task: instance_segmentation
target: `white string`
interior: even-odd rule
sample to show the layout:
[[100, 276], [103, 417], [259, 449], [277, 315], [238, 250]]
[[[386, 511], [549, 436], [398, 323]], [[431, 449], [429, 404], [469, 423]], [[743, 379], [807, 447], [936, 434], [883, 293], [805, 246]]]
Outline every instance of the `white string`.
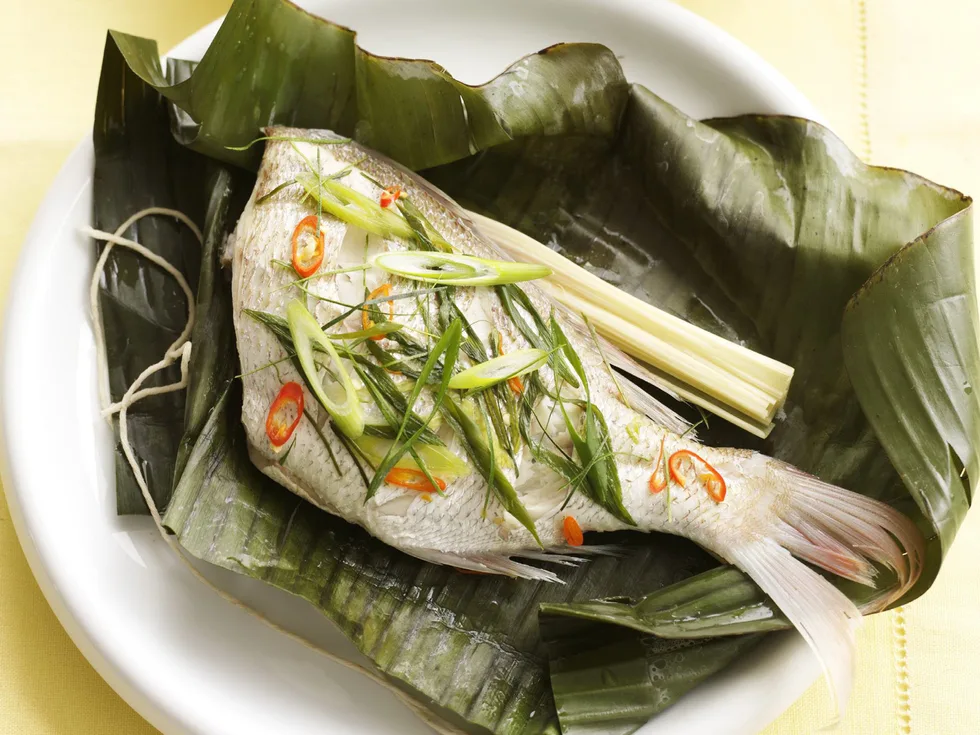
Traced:
[[[111, 234], [88, 227], [82, 228], [83, 234], [107, 243], [96, 264], [90, 285], [90, 309], [95, 336], [98, 368], [100, 373], [100, 405], [102, 415], [110, 422], [113, 414], [118, 414], [120, 443], [154, 523], [160, 535], [194, 577], [231, 604], [247, 612], [268, 626], [331, 660], [365, 676], [391, 692], [440, 735], [466, 735], [463, 731], [450, 724], [372, 669], [332, 653], [296, 633], [281, 626], [213, 584], [193, 565], [175, 538], [167, 532], [128, 438], [127, 410], [141, 398], [172, 392], [187, 387], [191, 344], [188, 340], [193, 327], [195, 316], [194, 296], [184, 276], [170, 263], [138, 243], [120, 236], [134, 223], [145, 216], [158, 215], [175, 217], [189, 227], [203, 246], [203, 237], [196, 225], [184, 214], [176, 210], [155, 207], [138, 211]], [[174, 277], [187, 297], [188, 315], [186, 327], [161, 360], [146, 368], [130, 386], [118, 402], [110, 404], [105, 353], [105, 337], [98, 298], [98, 288], [108, 255], [114, 244], [125, 247], [148, 259]], [[140, 390], [141, 384], [157, 372], [173, 364], [179, 357], [181, 377], [178, 382]]]
[[[89, 302], [96, 345], [97, 372], [100, 405], [104, 411], [108, 408], [109, 398], [108, 372], [106, 363], [105, 344], [98, 290], [104, 268], [114, 245], [118, 244], [129, 248], [146, 257], [175, 277], [187, 296], [191, 315], [184, 335], [189, 335], [193, 325], [194, 296], [183, 276], [171, 264], [132, 240], [124, 240], [120, 237], [134, 224], [144, 217], [156, 215], [173, 217], [184, 224], [193, 232], [199, 243], [203, 245], [203, 235], [195, 223], [182, 211], [160, 207], [148, 207], [135, 213], [119, 226], [111, 236], [102, 237], [108, 233], [102, 233], [87, 227], [83, 228], [83, 232], [106, 243], [97, 261], [90, 284], [89, 295]], [[111, 424], [110, 413], [106, 418]]]
[[114, 414], [146, 397], [163, 394], [186, 388], [188, 383], [188, 368], [192, 345], [189, 341], [184, 343], [175, 354], [181, 358], [180, 369], [180, 378], [178, 382], [160, 386], [136, 390], [147, 378], [172, 364], [173, 359], [169, 351], [164, 359], [146, 368], [137, 378], [119, 401], [101, 410], [103, 416], [109, 418]]

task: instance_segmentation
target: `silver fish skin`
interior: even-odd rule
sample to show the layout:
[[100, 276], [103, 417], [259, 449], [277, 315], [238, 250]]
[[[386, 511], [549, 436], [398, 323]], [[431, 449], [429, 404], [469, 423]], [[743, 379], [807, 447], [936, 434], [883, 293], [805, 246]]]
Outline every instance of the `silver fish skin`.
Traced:
[[[292, 258], [292, 233], [298, 222], [319, 210], [298, 185], [275, 188], [312, 169], [326, 177], [352, 167], [342, 182], [377, 201], [384, 187], [399, 187], [457, 252], [492, 259], [507, 259], [456, 204], [422, 179], [380, 155], [326, 131], [270, 127], [267, 145], [255, 188], [231, 241], [235, 327], [243, 382], [243, 420], [253, 462], [270, 477], [321, 508], [360, 525], [383, 542], [423, 559], [468, 569], [555, 581], [553, 572], [518, 558], [547, 551], [566, 555], [582, 551], [568, 546], [563, 528], [568, 516], [585, 532], [621, 530], [656, 531], [685, 536], [750, 574], [804, 633], [824, 660], [839, 661], [851, 644], [848, 621], [860, 615], [852, 603], [793, 556], [865, 584], [873, 584], [878, 564], [894, 569], [900, 581], [880, 594], [871, 607], [888, 605], [913, 584], [920, 568], [921, 539], [911, 522], [887, 506], [823, 483], [758, 452], [702, 446], [676, 415], [651, 400], [639, 412], [609, 372], [600, 350], [574, 316], [559, 308], [533, 282], [519, 284], [541, 316], [556, 315], [589, 380], [589, 399], [605, 418], [622, 488], [622, 502], [637, 525], [624, 523], [579, 491], [568, 497], [567, 482], [522, 450], [505, 472], [534, 520], [542, 545], [496, 501], [478, 471], [449, 483], [441, 496], [386, 484], [367, 502], [364, 481], [351, 456], [327, 424], [314, 396], [304, 388], [305, 404], [312, 417], [299, 422], [285, 463], [270, 443], [264, 426], [271, 405], [285, 381], [304, 381], [271, 331], [244, 312], [248, 309], [285, 317], [287, 304], [299, 297], [322, 325], [386, 281], [396, 295], [428, 286], [390, 276], [377, 268], [307, 280], [305, 293], [294, 285], [298, 275], [282, 265]], [[320, 273], [357, 265], [379, 253], [418, 249], [411, 241], [374, 236], [322, 212], [321, 221], [325, 252]], [[510, 320], [492, 288], [457, 288], [455, 302], [484, 339], [499, 331], [504, 353], [531, 346]], [[416, 339], [429, 342], [423, 310], [435, 315], [434, 297], [415, 301], [392, 301], [394, 316]], [[560, 413], [545, 396], [534, 410], [552, 440], [571, 456], [575, 453]], [[547, 365], [538, 372], [545, 385], [567, 399], [587, 397], [585, 392], [560, 383]], [[726, 492], [721, 502], [706, 490], [705, 462], [723, 478]], [[827, 670], [842, 694], [848, 689], [846, 667], [832, 662]], [[361, 329], [362, 316], [358, 311], [334, 328], [339, 332]], [[414, 410], [425, 417], [433, 401], [427, 388]], [[666, 458], [688, 452], [675, 473], [666, 470]], [[442, 427], [449, 448], [465, 459], [457, 441]], [[668, 486], [663, 491], [651, 492], [651, 475]], [[325, 139], [332, 144], [313, 144], [280, 138]]]

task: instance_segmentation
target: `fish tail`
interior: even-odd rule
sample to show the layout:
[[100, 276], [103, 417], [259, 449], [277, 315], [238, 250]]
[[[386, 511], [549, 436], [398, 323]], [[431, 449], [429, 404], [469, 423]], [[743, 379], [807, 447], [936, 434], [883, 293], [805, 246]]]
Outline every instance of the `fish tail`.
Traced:
[[[779, 461], [771, 460], [770, 469], [775, 473], [778, 486], [787, 490], [775, 506], [772, 525], [743, 546], [726, 549], [726, 556], [750, 575], [798, 630], [819, 659], [828, 682], [837, 712], [842, 713], [852, 686], [855, 630], [862, 614], [881, 610], [902, 597], [916, 582], [923, 568], [924, 540], [912, 520], [885, 504], [821, 481]], [[894, 582], [876, 592], [861, 608], [803, 561], [840, 577], [874, 588], [882, 567], [893, 572]]]
[[883, 610], [901, 598], [915, 585], [922, 571], [925, 551], [924, 540], [919, 530], [909, 517], [884, 503], [824, 482], [787, 464], [774, 461], [776, 471], [790, 488], [788, 504], [778, 513], [782, 524], [776, 532], [776, 539], [794, 555], [833, 574], [870, 587], [876, 587], [880, 566], [894, 573], [894, 582], [878, 590], [872, 598], [861, 606], [861, 612], [866, 614]]
[[854, 659], [854, 633], [861, 614], [853, 602], [821, 576], [796, 559], [773, 539], [764, 538], [728, 553], [731, 560], [748, 574], [772, 600], [803, 637], [819, 660], [830, 689], [835, 710], [839, 713], [843, 712], [852, 687]]

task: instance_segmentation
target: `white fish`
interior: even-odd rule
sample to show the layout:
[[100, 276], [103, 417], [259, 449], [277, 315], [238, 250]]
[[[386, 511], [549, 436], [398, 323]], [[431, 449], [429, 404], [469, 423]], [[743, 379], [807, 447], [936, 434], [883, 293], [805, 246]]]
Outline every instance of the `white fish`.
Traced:
[[[274, 128], [266, 132], [275, 138], [332, 139], [333, 145], [270, 139], [252, 196], [231, 242], [235, 320], [244, 391], [243, 419], [253, 461], [269, 476], [323, 509], [359, 524], [383, 541], [419, 558], [471, 570], [553, 580], [554, 574], [517, 558], [540, 559], [543, 552], [566, 555], [580, 552], [567, 544], [564, 526], [570, 516], [584, 532], [627, 529], [664, 532], [687, 537], [750, 575], [817, 651], [842, 705], [850, 686], [853, 620], [861, 616], [851, 601], [799, 559], [854, 581], [873, 585], [876, 563], [894, 570], [899, 583], [880, 592], [865, 611], [881, 609], [911, 588], [921, 571], [922, 539], [912, 522], [888, 506], [819, 481], [779, 461], [750, 451], [710, 448], [697, 443], [680, 418], [621, 378], [631, 403], [626, 405], [594, 342], [569, 315], [561, 312], [532, 282], [519, 285], [546, 320], [553, 310], [587, 375], [591, 403], [605, 417], [622, 491], [622, 503], [636, 525], [627, 524], [579, 491], [568, 497], [568, 480], [532, 458], [527, 446], [517, 450], [515, 468], [498, 452], [501, 468], [530, 514], [541, 544], [492, 496], [485, 510], [488, 485], [478, 471], [448, 483], [442, 496], [385, 483], [366, 503], [366, 487], [353, 457], [330, 428], [314, 395], [303, 387], [307, 414], [296, 426], [285, 463], [265, 432], [270, 407], [286, 381], [305, 382], [272, 330], [245, 313], [247, 309], [285, 318], [288, 303], [300, 298], [320, 324], [346, 313], [343, 305], [363, 303], [366, 293], [389, 281], [394, 295], [427, 287], [423, 284], [395, 278], [376, 268], [307, 280], [305, 293], [295, 286], [297, 274], [283, 265], [292, 259], [292, 234], [299, 220], [317, 213], [317, 206], [296, 184], [270, 191], [315, 169], [322, 178], [353, 166], [340, 182], [378, 202], [383, 187], [398, 187], [457, 252], [493, 259], [505, 259], [454, 204], [422, 180], [383, 157], [325, 131]], [[325, 243], [321, 273], [363, 264], [378, 253], [419, 248], [412, 240], [371, 235], [324, 212], [319, 220]], [[453, 299], [484, 341], [499, 332], [504, 354], [531, 346], [506, 313], [493, 288], [458, 288]], [[431, 295], [391, 302], [393, 317], [413, 339], [429, 345], [423, 310], [435, 318], [436, 299]], [[575, 456], [565, 419], [546, 396], [534, 408], [540, 423], [536, 437]], [[331, 329], [347, 333], [362, 328], [362, 311], [357, 311]], [[458, 438], [444, 424], [438, 431], [449, 449], [465, 460]], [[552, 394], [557, 389], [555, 373], [546, 365], [536, 374]], [[434, 398], [427, 388], [414, 410], [425, 417]], [[585, 393], [561, 381], [563, 399], [585, 399]], [[385, 423], [364, 396], [368, 422]], [[582, 420], [582, 409], [571, 407], [573, 423]]]

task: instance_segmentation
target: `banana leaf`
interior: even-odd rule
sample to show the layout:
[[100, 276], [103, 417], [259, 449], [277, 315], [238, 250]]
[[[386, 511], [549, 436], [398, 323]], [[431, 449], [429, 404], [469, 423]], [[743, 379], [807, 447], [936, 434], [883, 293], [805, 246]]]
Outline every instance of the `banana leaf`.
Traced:
[[209, 183], [209, 200], [205, 218], [204, 240], [199, 268], [200, 272], [196, 294], [196, 317], [191, 336], [192, 349], [188, 374], [193, 376], [194, 387], [186, 393], [182, 435], [175, 462], [174, 485], [178, 482], [210, 412], [224, 393], [231, 376], [228, 372], [237, 363], [232, 321], [228, 318], [227, 279], [220, 266], [220, 252], [246, 202], [253, 183], [250, 178], [217, 165]]
[[735, 567], [721, 566], [647, 595], [636, 602], [605, 599], [563, 604], [543, 604], [539, 610], [542, 616], [564, 617], [619, 626], [665, 639], [683, 639], [706, 638], [722, 633], [728, 636], [784, 629], [790, 624], [768, 601], [755, 584]]
[[[107, 38], [96, 106], [94, 128], [93, 227], [112, 232], [136, 211], [149, 207], [173, 208], [188, 214], [209, 239], [223, 239], [229, 224], [227, 193], [218, 197], [216, 193], [230, 187], [229, 176], [239, 184], [236, 217], [254, 179], [179, 145], [169, 133], [171, 121], [168, 102], [131, 71], [113, 39]], [[138, 374], [164, 354], [186, 325], [187, 305], [183, 292], [168, 274], [127, 249], [116, 247], [108, 258], [98, 292], [105, 334], [110, 398], [118, 401]], [[163, 509], [170, 500], [175, 472], [189, 449], [185, 427], [185, 393], [173, 392], [143, 399], [128, 410], [128, 435], [157, 506]], [[202, 249], [190, 229], [168, 217], [153, 216], [142, 219], [123, 234], [167, 259], [180, 270], [191, 284], [197, 283], [202, 262]], [[119, 515], [149, 513], [118, 440], [115, 453], [116, 504]], [[146, 387], [176, 382], [180, 377], [177, 363], [148, 380]], [[192, 359], [192, 370], [200, 370], [196, 353]], [[184, 67], [171, 63], [174, 73]]]
[[448, 163], [517, 138], [559, 134], [573, 128], [587, 135], [613, 136], [629, 91], [619, 63], [612, 51], [596, 44], [562, 44], [522, 59], [489, 83], [475, 87], [459, 82], [433, 61], [379, 57], [356, 46], [354, 32], [306, 13], [286, 0], [236, 0], [192, 76], [172, 84], [162, 75], [155, 42], [115, 32], [110, 32], [133, 72], [170, 99], [183, 114], [176, 118], [178, 138], [191, 148], [215, 158], [256, 169], [262, 149], [235, 150], [256, 138], [261, 127], [273, 124], [326, 128], [350, 136], [414, 169]]
[[[271, 121], [334, 128], [418, 169], [457, 198], [540, 239], [617, 285], [706, 328], [792, 364], [797, 370], [790, 399], [769, 440], [761, 445], [715, 420], [703, 435], [715, 442], [757, 446], [827, 480], [893, 503], [916, 519], [929, 540], [927, 572], [908, 600], [928, 588], [970, 503], [975, 477], [977, 327], [968, 198], [904, 172], [864, 166], [826, 128], [794, 118], [749, 116], [701, 123], [690, 119], [640, 86], [628, 87], [611, 52], [593, 45], [562, 45], [527, 58], [484, 87], [465, 88], [432, 63], [374, 57], [355, 47], [352, 33], [314, 18], [279, 0], [238, 0], [200, 66], [185, 65], [176, 85], [166, 82], [153, 43], [120, 34], [110, 36], [134, 74], [173, 101], [174, 132], [183, 143], [221, 159], [252, 167], [258, 151], [233, 151]], [[572, 713], [590, 677], [611, 665], [639, 672], [648, 660], [643, 645], [617, 645], [630, 636], [699, 636], [778, 628], [780, 615], [738, 570], [722, 568], [686, 543], [657, 536], [631, 538], [626, 560], [597, 560], [570, 573], [568, 589], [466, 577], [408, 559], [296, 499], [259, 475], [245, 459], [232, 392], [211, 413], [190, 454], [166, 520], [192, 554], [302, 594], [335, 620], [386, 673], [481, 731], [527, 733], [582, 724], [593, 732], [632, 732], [655, 708], [616, 723], [615, 690]], [[573, 625], [598, 622], [596, 647], [608, 636], [607, 658], [563, 654], [553, 661], [551, 688], [545, 674], [546, 653], [529, 612], [545, 603], [548, 620], [566, 616]], [[694, 641], [686, 662], [723, 661], [751, 637]], [[685, 625], [660, 613], [675, 605], [695, 612], [704, 625]], [[677, 682], [701, 680], [711, 665], [675, 671]], [[310, 562], [336, 570], [333, 580], [309, 575]], [[510, 673], [506, 681], [480, 675], [496, 666]], [[447, 650], [435, 667], [422, 652]], [[474, 601], [501, 600], [499, 611]], [[466, 622], [448, 631], [445, 620]], [[747, 626], [745, 610], [759, 621]]]
[[977, 436], [978, 398], [974, 384], [980, 359], [978, 355], [975, 268], [973, 253], [971, 210], [962, 209], [893, 255], [850, 300], [843, 318], [842, 339], [845, 364], [865, 415], [879, 436], [889, 437], [885, 447], [893, 465], [910, 489], [918, 487], [924, 514], [934, 522], [940, 548], [947, 551], [969, 507], [978, 473]]
[[542, 635], [548, 649], [554, 696], [563, 735], [628, 735], [635, 732], [653, 717], [707, 677], [717, 672], [756, 646], [762, 638], [761, 634], [719, 637], [703, 642], [688, 640], [668, 640], [622, 628], [614, 628], [571, 617], [542, 615], [540, 620]]
[[[93, 139], [95, 151], [93, 222], [96, 229], [113, 231], [137, 210], [153, 206], [181, 209], [202, 226], [206, 201], [201, 184], [208, 161], [177, 144], [168, 133], [170, 122], [166, 101], [131, 72], [113, 42], [107, 40], [96, 106]], [[98, 294], [105, 331], [110, 396], [115, 401], [122, 397], [129, 385], [147, 366], [159, 360], [184, 328], [187, 310], [185, 296], [170, 276], [127, 249], [116, 247], [108, 258]], [[144, 469], [152, 496], [160, 506], [165, 506], [170, 494], [176, 451], [183, 430], [184, 393], [173, 392], [141, 400], [128, 413], [130, 442]], [[171, 218], [147, 217], [122, 234], [137, 241], [174, 264], [192, 284], [196, 282], [201, 250], [191, 231]], [[124, 514], [148, 512], [123, 452], [117, 443], [115, 458], [117, 513]], [[153, 377], [146, 387], [179, 381], [179, 367], [175, 365]]]

